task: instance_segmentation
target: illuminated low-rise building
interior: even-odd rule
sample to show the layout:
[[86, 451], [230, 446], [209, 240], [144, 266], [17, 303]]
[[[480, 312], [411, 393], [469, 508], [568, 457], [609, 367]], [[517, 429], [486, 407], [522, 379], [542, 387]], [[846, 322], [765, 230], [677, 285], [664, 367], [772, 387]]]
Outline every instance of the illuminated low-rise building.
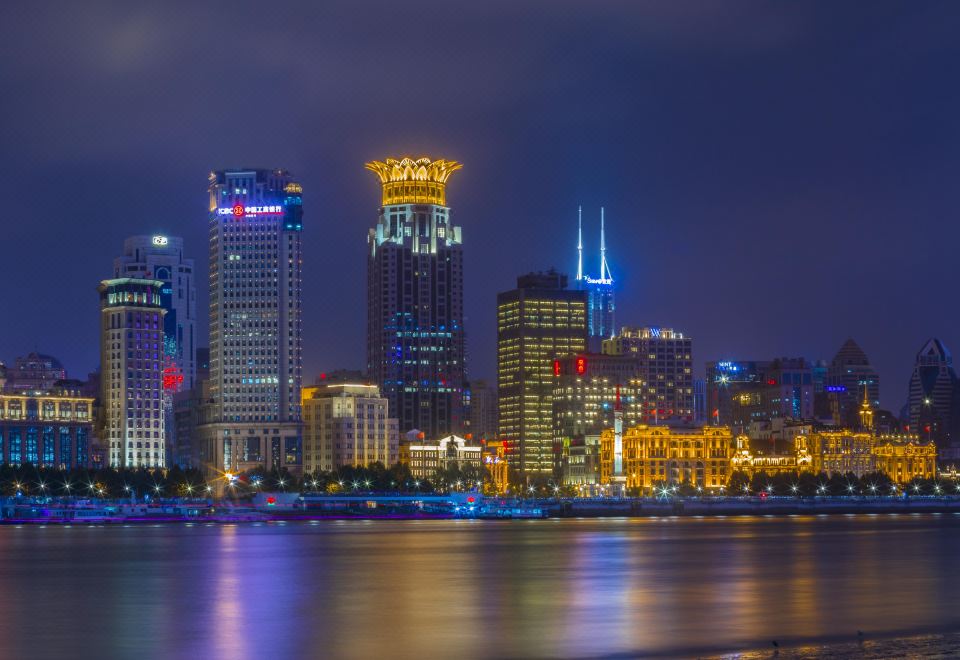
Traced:
[[42, 467], [62, 469], [87, 468], [91, 466], [93, 443], [93, 411], [94, 399], [82, 396], [75, 390], [57, 386], [45, 391], [22, 391], [15, 394], [0, 394], [0, 464], [31, 464]]
[[915, 478], [932, 478], [936, 476], [937, 447], [933, 442], [921, 442], [918, 436], [878, 435], [871, 429], [873, 413], [870, 403], [864, 400], [860, 412], [862, 431], [838, 430], [817, 430], [794, 437], [792, 452], [767, 455], [754, 455], [749, 448], [749, 439], [745, 436], [738, 436], [736, 453], [732, 459], [732, 470], [745, 472], [750, 476], [761, 473], [771, 476], [782, 473], [794, 473], [809, 472], [831, 476], [852, 474], [859, 478], [878, 472], [886, 474], [893, 482], [906, 483]]
[[437, 471], [458, 467], [462, 470], [466, 468], [474, 468], [478, 476], [482, 469], [482, 448], [478, 445], [473, 445], [463, 438], [455, 435], [451, 435], [434, 441], [419, 440], [400, 444], [400, 462], [408, 465], [413, 477], [419, 479], [432, 479]]
[[497, 494], [501, 494], [506, 493], [509, 487], [509, 468], [506, 456], [506, 448], [504, 443], [498, 440], [491, 440], [485, 442], [482, 453], [482, 458], [483, 464], [489, 474], [495, 490]]
[[876, 441], [875, 435], [868, 432], [854, 432], [847, 430], [838, 431], [820, 431], [798, 437], [797, 442], [805, 445], [812, 458], [812, 468], [815, 473], [838, 474], [844, 475], [852, 473], [858, 477], [877, 471], [873, 452]]
[[592, 486], [600, 483], [600, 434], [590, 434], [588, 435], [581, 435], [564, 441], [562, 467], [562, 483], [566, 486]]
[[343, 466], [367, 466], [379, 462], [386, 466], [395, 464], [398, 460], [398, 421], [389, 416], [388, 400], [380, 395], [379, 387], [371, 384], [335, 382], [321, 386], [302, 388], [302, 404], [304, 427], [304, 470], [308, 473], [335, 470]]
[[918, 436], [889, 435], [879, 436], [873, 450], [876, 471], [882, 472], [898, 483], [906, 483], [915, 478], [931, 479], [936, 477], [937, 447], [933, 442], [921, 442]]
[[764, 455], [751, 452], [749, 446], [749, 437], [740, 434], [736, 441], [737, 450], [731, 459], [732, 471], [741, 471], [750, 475], [762, 473], [771, 476], [783, 473], [793, 473], [808, 472], [813, 470], [812, 459], [806, 448], [805, 438], [797, 441], [793, 453]]
[[[708, 490], [717, 491], [726, 485], [730, 476], [735, 447], [731, 429], [726, 427], [714, 427], [684, 428], [664, 426], [637, 425], [623, 431], [623, 470], [628, 490], [636, 489], [643, 493], [650, 493], [655, 486], [685, 483]], [[602, 484], [612, 483], [614, 456], [614, 431], [611, 427], [600, 434], [600, 471]]]

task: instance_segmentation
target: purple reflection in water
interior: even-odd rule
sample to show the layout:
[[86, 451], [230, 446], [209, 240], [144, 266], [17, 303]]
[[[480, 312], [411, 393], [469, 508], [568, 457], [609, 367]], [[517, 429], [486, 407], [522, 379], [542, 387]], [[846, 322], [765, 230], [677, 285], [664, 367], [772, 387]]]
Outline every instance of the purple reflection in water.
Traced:
[[687, 656], [800, 641], [849, 640], [861, 629], [871, 636], [957, 627], [960, 579], [953, 567], [960, 538], [960, 515], [507, 521], [324, 521], [320, 523], [0, 528], [0, 649], [3, 657], [281, 658], [296, 657], [556, 657], [648, 654]]

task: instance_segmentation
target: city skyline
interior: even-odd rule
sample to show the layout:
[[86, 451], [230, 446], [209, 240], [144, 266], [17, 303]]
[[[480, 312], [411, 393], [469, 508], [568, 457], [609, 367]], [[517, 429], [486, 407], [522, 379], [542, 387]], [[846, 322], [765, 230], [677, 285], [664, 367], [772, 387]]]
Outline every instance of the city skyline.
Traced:
[[[914, 355], [931, 336], [954, 348], [960, 344], [960, 313], [947, 302], [956, 229], [939, 221], [950, 213], [957, 92], [940, 85], [957, 18], [936, 3], [919, 8], [885, 4], [871, 18], [878, 38], [855, 43], [833, 26], [858, 24], [855, 7], [824, 13], [814, 5], [777, 10], [747, 3], [710, 34], [680, 10], [613, 7], [605, 15], [562, 4], [553, 17], [556, 35], [531, 37], [536, 12], [505, 8], [519, 56], [507, 59], [462, 21], [425, 13], [416, 18], [459, 45], [444, 60], [413, 51], [414, 62], [451, 89], [443, 113], [425, 114], [404, 82], [383, 77], [375, 68], [313, 69], [287, 55], [269, 65], [254, 52], [207, 59], [202, 35], [255, 23], [254, 14], [242, 6], [226, 17], [201, 7], [186, 9], [176, 24], [152, 10], [117, 12], [108, 19], [92, 9], [76, 19], [15, 10], [20, 29], [5, 42], [4, 52], [33, 61], [30, 81], [11, 69], [3, 74], [18, 91], [18, 102], [1, 110], [10, 152], [18, 155], [1, 166], [6, 181], [23, 193], [8, 198], [10, 217], [44, 220], [10, 223], [9, 244], [32, 245], [54, 232], [59, 239], [44, 246], [49, 260], [72, 263], [71, 294], [58, 313], [75, 320], [73, 334], [63, 337], [42, 293], [55, 285], [16, 251], [0, 266], [5, 281], [31, 280], [10, 292], [9, 302], [33, 321], [5, 326], [0, 335], [6, 361], [35, 349], [60, 357], [71, 374], [87, 374], [97, 363], [97, 320], [79, 283], [102, 280], [124, 238], [134, 233], [183, 236], [189, 258], [202, 261], [206, 236], [203, 189], [197, 175], [219, 166], [283, 164], [303, 179], [308, 201], [325, 209], [323, 219], [304, 228], [304, 251], [324, 255], [305, 264], [305, 374], [364, 364], [364, 235], [374, 211], [376, 186], [361, 164], [389, 152], [454, 157], [466, 164], [450, 188], [465, 237], [465, 294], [471, 378], [493, 379], [495, 347], [494, 297], [522, 272], [554, 268], [574, 274], [576, 208], [607, 208], [609, 254], [617, 276], [617, 324], [676, 326], [697, 339], [693, 366], [699, 376], [707, 359], [761, 359], [784, 354], [828, 359], [849, 336], [863, 347], [886, 382], [881, 405], [897, 412], [907, 396]], [[369, 36], [311, 38], [314, 59], [333, 48], [342, 63], [378, 47], [412, 19], [389, 7], [372, 14]], [[242, 136], [215, 129], [222, 118], [241, 120], [272, 97], [296, 88], [309, 90], [290, 118]], [[289, 29], [304, 38], [324, 18], [335, 27], [355, 19], [349, 8], [315, 9], [290, 4], [282, 30], [263, 33], [266, 45]], [[616, 52], [598, 35], [634, 32], [645, 39], [642, 50]], [[51, 85], [71, 97], [71, 113], [59, 113], [44, 101]], [[785, 73], [797, 83], [769, 92], [751, 85]], [[117, 91], [132, 77], [164, 82], [126, 95]], [[222, 116], [207, 116], [212, 100], [221, 100]], [[169, 77], [170, 70], [191, 72], [185, 81]], [[205, 337], [207, 321], [201, 313], [196, 332]], [[476, 80], [459, 81], [466, 70], [478, 70]], [[829, 118], [817, 98], [831, 98]], [[183, 116], [160, 111], [174, 102]], [[398, 102], [370, 103], [385, 93]], [[818, 75], [825, 57], [833, 74]], [[201, 286], [198, 310], [209, 303]], [[712, 113], [695, 107], [710, 101]]]

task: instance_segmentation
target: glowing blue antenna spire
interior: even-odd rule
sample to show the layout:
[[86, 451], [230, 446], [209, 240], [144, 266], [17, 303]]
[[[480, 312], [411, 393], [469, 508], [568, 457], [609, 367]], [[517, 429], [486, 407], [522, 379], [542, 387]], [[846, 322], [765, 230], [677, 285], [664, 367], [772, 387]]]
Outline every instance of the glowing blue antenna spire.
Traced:
[[606, 250], [605, 245], [604, 207], [601, 207], [601, 236], [600, 240], [601, 248], [601, 265], [599, 277], [600, 281], [607, 281], [612, 283], [612, 277], [606, 260], [605, 251]]
[[583, 278], [582, 269], [582, 248], [583, 250], [582, 241], [582, 206], [578, 206], [578, 211], [578, 267], [576, 280], [580, 282]]

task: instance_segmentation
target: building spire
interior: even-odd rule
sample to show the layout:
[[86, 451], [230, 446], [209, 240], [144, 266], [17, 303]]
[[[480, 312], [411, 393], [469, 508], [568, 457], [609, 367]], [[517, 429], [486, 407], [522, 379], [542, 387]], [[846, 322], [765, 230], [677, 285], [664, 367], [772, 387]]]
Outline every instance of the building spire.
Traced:
[[864, 380], [863, 387], [863, 401], [861, 405], [860, 414], [861, 427], [863, 431], [872, 431], [873, 428], [874, 414], [873, 408], [869, 400], [869, 395], [868, 382]]
[[576, 279], [579, 283], [583, 278], [582, 269], [582, 248], [583, 250], [582, 241], [582, 206], [578, 206], [578, 264], [577, 275]]
[[606, 258], [605, 235], [605, 228], [604, 207], [601, 207], [601, 235], [600, 239], [601, 263], [599, 279], [607, 283], [612, 283], [612, 278]]

